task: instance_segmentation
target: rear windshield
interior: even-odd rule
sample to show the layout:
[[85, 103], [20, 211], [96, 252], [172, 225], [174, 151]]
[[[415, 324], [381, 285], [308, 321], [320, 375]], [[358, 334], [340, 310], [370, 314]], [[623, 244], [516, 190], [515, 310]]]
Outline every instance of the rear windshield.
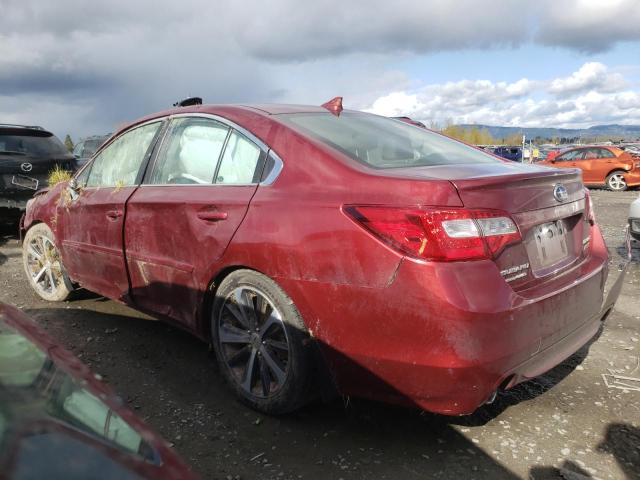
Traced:
[[498, 163], [502, 161], [481, 151], [439, 134], [392, 119], [369, 114], [353, 112], [343, 112], [338, 116], [328, 113], [319, 113], [280, 114], [279, 118], [296, 129], [333, 147], [355, 160], [377, 169], [476, 163]]
[[20, 133], [13, 131], [10, 133], [4, 133], [0, 130], [0, 154], [25, 156], [34, 157], [56, 157], [68, 155], [68, 152], [59, 139], [50, 133], [39, 131]]

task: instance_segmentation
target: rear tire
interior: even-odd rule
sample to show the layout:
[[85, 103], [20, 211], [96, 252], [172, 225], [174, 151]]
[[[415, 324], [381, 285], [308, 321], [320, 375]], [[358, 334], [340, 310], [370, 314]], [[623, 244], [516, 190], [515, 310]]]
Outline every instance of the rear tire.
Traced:
[[298, 409], [310, 399], [313, 365], [312, 348], [307, 330], [293, 302], [275, 282], [266, 276], [251, 270], [237, 270], [226, 277], [217, 290], [211, 315], [211, 332], [213, 345], [220, 371], [240, 401], [254, 409], [267, 414], [282, 414]]
[[623, 174], [626, 172], [620, 171], [615, 171], [609, 174], [606, 179], [606, 185], [608, 190], [615, 191], [624, 191], [628, 189], [627, 184]]
[[58, 302], [66, 300], [73, 290], [73, 286], [66, 272], [52, 231], [46, 224], [40, 223], [30, 228], [26, 233], [22, 247], [23, 265], [28, 280], [31, 286], [40, 297], [47, 301]]

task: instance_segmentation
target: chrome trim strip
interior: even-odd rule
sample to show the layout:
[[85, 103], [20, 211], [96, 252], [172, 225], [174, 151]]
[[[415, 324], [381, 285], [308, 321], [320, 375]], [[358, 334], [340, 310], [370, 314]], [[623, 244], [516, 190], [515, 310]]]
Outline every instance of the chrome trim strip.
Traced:
[[[255, 185], [266, 186], [271, 185], [277, 178], [284, 167], [284, 163], [280, 157], [267, 145], [248, 130], [232, 121], [220, 116], [214, 114], [191, 112], [184, 112], [186, 113], [174, 114], [164, 118], [171, 120], [175, 118], [192, 118], [196, 117], [210, 119], [221, 123], [237, 131], [246, 137], [266, 153], [267, 157], [271, 156], [274, 160], [274, 167], [267, 177], [262, 181], [257, 183], [239, 184], [226, 184], [222, 183], [200, 184], [140, 184], [139, 187], [158, 187], [169, 186], [174, 187], [178, 186], [183, 187], [200, 187], [223, 186], [251, 186]], [[167, 136], [165, 135], [162, 140], [163, 144]]]
[[197, 117], [213, 119], [230, 127], [236, 130], [244, 135], [259, 146], [263, 150], [268, 153], [269, 147], [254, 135], [243, 127], [223, 117], [218, 116], [218, 115], [194, 112], [190, 113], [185, 113], [175, 114], [167, 117], [168, 119], [188, 117]]
[[273, 158], [274, 162], [274, 166], [265, 179], [260, 182], [260, 186], [267, 186], [273, 184], [283, 169], [284, 163], [280, 157], [272, 150], [269, 150], [267, 156]]

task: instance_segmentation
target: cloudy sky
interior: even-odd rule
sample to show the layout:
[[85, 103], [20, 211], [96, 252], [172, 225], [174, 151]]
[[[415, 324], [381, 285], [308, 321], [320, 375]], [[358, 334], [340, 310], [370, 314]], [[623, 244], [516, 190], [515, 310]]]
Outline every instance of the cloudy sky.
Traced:
[[0, 0], [0, 122], [40, 124], [62, 137], [69, 132], [73, 138], [112, 131], [121, 123], [163, 108], [188, 95], [201, 95], [207, 103], [273, 102], [318, 104], [341, 94], [347, 107], [389, 115], [408, 115], [426, 122], [481, 123], [495, 125], [581, 127], [604, 123], [640, 124], [640, 0], [394, 0], [318, 0], [311, 2], [296, 0], [243, 1], [191, 0], [172, 2], [145, 0], [55, 0]]

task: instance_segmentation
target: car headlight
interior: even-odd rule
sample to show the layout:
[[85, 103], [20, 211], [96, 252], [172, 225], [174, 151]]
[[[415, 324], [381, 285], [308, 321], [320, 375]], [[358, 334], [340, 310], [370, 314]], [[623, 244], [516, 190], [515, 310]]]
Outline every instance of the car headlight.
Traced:
[[633, 232], [640, 233], [640, 219], [631, 219], [630, 222], [631, 229]]

